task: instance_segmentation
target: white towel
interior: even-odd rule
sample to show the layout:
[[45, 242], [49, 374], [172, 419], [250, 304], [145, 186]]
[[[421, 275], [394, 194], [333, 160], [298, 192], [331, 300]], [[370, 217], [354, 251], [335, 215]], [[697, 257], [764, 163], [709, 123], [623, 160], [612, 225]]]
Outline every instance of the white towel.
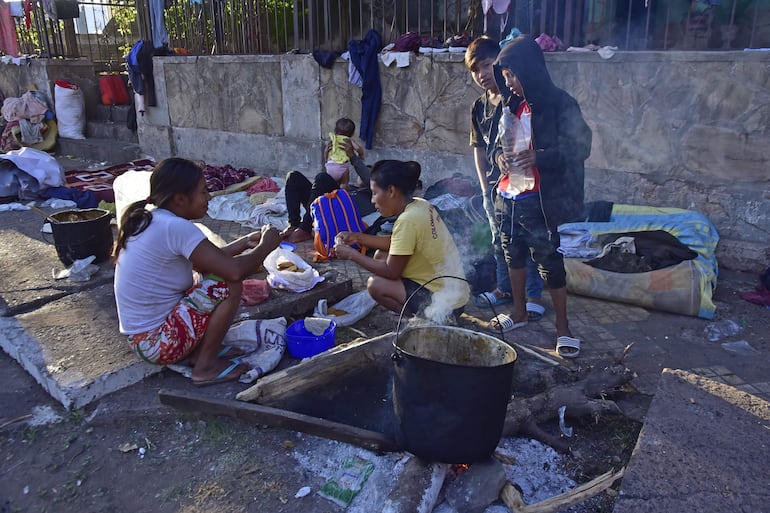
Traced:
[[390, 51], [388, 52], [384, 52], [380, 54], [380, 59], [386, 66], [390, 66], [394, 61], [396, 64], [396, 66], [400, 68], [409, 66], [411, 61], [411, 56], [412, 52], [394, 52]]
[[557, 250], [566, 257], [575, 258], [592, 258], [597, 256], [601, 250], [591, 246], [595, 241], [594, 237], [586, 230], [565, 230], [559, 229], [560, 241], [560, 246]]

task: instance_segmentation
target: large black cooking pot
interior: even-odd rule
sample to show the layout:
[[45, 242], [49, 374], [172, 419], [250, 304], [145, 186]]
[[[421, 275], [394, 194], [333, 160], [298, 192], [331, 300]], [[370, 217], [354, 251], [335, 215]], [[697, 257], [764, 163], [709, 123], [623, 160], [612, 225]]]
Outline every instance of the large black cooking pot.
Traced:
[[393, 356], [394, 366], [393, 405], [400, 427], [401, 442], [404, 448], [426, 461], [459, 464], [486, 460], [494, 451], [501, 437], [507, 405], [510, 400], [514, 365], [517, 355], [514, 349], [495, 337], [461, 328], [438, 326], [427, 326], [407, 329], [397, 337]]

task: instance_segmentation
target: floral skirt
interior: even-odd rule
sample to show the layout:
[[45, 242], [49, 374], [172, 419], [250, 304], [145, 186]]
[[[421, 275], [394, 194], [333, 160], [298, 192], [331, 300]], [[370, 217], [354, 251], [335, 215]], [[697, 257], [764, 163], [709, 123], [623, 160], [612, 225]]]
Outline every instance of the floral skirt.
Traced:
[[173, 309], [162, 325], [149, 331], [129, 336], [129, 343], [141, 358], [150, 363], [163, 365], [176, 363], [184, 358], [194, 349], [205, 333], [211, 313], [222, 301], [228, 297], [230, 292], [226, 282], [216, 275], [206, 275], [195, 283]]

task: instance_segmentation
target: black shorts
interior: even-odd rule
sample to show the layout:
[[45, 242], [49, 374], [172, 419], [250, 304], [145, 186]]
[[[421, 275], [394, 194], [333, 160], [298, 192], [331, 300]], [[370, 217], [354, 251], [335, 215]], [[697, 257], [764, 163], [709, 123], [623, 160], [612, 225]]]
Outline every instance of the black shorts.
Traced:
[[[412, 315], [422, 315], [425, 308], [429, 306], [433, 300], [433, 294], [429, 289], [410, 279], [402, 278], [406, 293], [406, 306], [405, 313]], [[451, 313], [456, 317], [460, 315], [464, 310], [464, 306], [456, 309]]]
[[560, 241], [558, 232], [549, 233], [541, 207], [538, 194], [515, 201], [498, 197], [496, 204], [496, 218], [500, 231], [501, 239], [506, 261], [509, 267], [515, 269], [525, 268], [526, 259], [531, 259], [536, 263], [548, 289], [557, 289], [566, 286], [566, 273], [562, 254], [558, 252]]
[[432, 301], [432, 294], [429, 289], [410, 279], [402, 278], [406, 293], [406, 308], [405, 312], [414, 315], [423, 311]]

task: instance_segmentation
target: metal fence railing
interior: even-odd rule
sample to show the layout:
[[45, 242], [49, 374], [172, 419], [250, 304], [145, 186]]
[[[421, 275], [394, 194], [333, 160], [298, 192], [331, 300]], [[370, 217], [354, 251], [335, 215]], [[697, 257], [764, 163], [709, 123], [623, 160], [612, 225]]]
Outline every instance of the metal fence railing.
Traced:
[[[507, 34], [514, 27], [533, 35], [544, 33], [557, 37], [567, 46], [583, 46], [590, 43], [615, 46], [623, 50], [710, 50], [770, 46], [770, 0], [511, 0], [500, 2], [469, 0], [203, 0], [197, 3], [187, 0], [174, 0], [165, 15], [172, 46], [180, 47], [194, 54], [281, 53], [294, 50], [304, 52], [316, 49], [336, 50], [346, 48], [348, 40], [361, 38], [371, 28], [377, 29], [386, 44], [408, 31], [416, 32], [423, 38], [444, 41], [455, 35], [466, 34], [472, 37], [486, 33], [496, 37]], [[496, 13], [499, 4], [506, 8]]]
[[[511, 0], [499, 2], [476, 0], [169, 0], [163, 13], [170, 46], [190, 54], [270, 54], [324, 50], [344, 50], [351, 39], [361, 39], [369, 29], [377, 29], [386, 44], [408, 31], [417, 32], [424, 40], [444, 42], [454, 35], [464, 34], [472, 37], [486, 33], [498, 38], [517, 26], [523, 33], [556, 35], [565, 46], [608, 45], [624, 50], [713, 50], [770, 47], [770, 0]], [[18, 40], [21, 53], [58, 57], [85, 56], [109, 68], [120, 66], [129, 47], [138, 39], [152, 39], [152, 8], [149, 0], [93, 0], [77, 2], [79, 18], [53, 21], [43, 11], [41, 0], [33, 0], [33, 9], [26, 18], [16, 18]], [[56, 0], [56, 4], [77, 0]]]
[[99, 69], [119, 71], [124, 56], [136, 40], [141, 39], [142, 32], [138, 24], [137, 7], [134, 0], [114, 0], [58, 1], [52, 4], [57, 6], [56, 12], [47, 11], [52, 3], [32, 2], [31, 9], [22, 11], [23, 16], [14, 17], [19, 53], [29, 55], [37, 55], [41, 57], [72, 58], [82, 57], [92, 60]]

